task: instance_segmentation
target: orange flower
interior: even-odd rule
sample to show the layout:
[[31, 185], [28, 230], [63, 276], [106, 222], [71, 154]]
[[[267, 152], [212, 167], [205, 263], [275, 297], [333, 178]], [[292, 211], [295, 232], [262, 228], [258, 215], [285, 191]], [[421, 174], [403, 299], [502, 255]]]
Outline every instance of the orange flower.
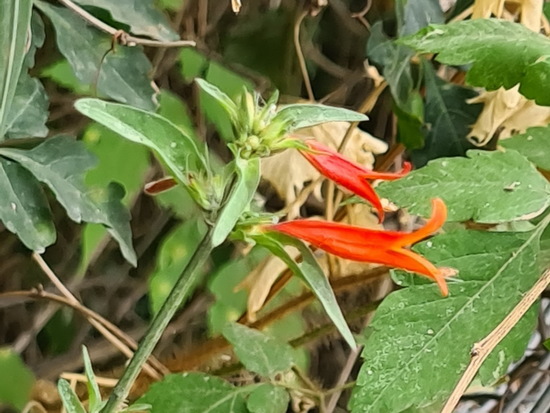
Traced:
[[448, 290], [443, 272], [423, 257], [413, 252], [405, 247], [417, 242], [433, 234], [444, 224], [447, 216], [447, 208], [441, 199], [437, 198], [432, 201], [432, 215], [423, 227], [410, 233], [391, 231], [380, 231], [339, 223], [314, 220], [298, 220], [281, 223], [264, 227], [266, 230], [280, 232], [305, 241], [316, 247], [339, 257], [354, 260], [381, 264], [421, 274], [435, 281], [438, 285], [443, 296], [448, 296]]
[[310, 151], [302, 150], [300, 152], [319, 172], [331, 180], [367, 200], [376, 208], [380, 222], [382, 222], [384, 217], [384, 211], [380, 200], [378, 196], [371, 185], [367, 180], [383, 179], [384, 180], [393, 180], [398, 179], [406, 175], [411, 169], [411, 164], [407, 162], [404, 163], [403, 171], [396, 173], [389, 173], [375, 172], [351, 161], [344, 157], [339, 153], [313, 140], [308, 140], [304, 143], [309, 147]]

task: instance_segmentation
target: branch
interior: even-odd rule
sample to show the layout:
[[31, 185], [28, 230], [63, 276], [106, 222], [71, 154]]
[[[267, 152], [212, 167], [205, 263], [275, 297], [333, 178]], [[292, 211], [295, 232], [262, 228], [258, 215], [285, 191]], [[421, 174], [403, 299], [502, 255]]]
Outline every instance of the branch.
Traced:
[[132, 36], [122, 30], [118, 30], [100, 20], [70, 0], [60, 0], [58, 1], [77, 14], [83, 19], [100, 30], [109, 34], [114, 37], [120, 44], [130, 46], [138, 45], [163, 48], [176, 47], [196, 46], [195, 41], [187, 40], [183, 40], [166, 42], [148, 39]]
[[547, 269], [534, 286], [530, 289], [507, 317], [488, 335], [482, 340], [477, 343], [475, 343], [471, 351], [471, 360], [458, 383], [446, 403], [441, 413], [452, 413], [454, 409], [470, 383], [483, 363], [492, 351], [517, 323], [550, 283], [550, 269]]

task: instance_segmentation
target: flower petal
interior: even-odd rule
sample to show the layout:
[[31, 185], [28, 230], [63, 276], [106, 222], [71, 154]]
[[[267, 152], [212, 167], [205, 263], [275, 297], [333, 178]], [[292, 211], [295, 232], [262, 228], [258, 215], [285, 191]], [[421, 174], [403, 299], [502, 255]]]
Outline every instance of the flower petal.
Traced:
[[366, 179], [377, 180], [394, 180], [402, 178], [408, 174], [412, 169], [412, 164], [409, 162], [403, 162], [403, 166], [401, 171], [396, 173], [390, 172], [384, 172], [368, 171], [361, 176]]
[[382, 221], [384, 216], [383, 208], [380, 199], [368, 181], [364, 177], [370, 171], [360, 165], [353, 162], [329, 148], [313, 140], [307, 140], [306, 143], [312, 151], [299, 151], [322, 175], [370, 202], [375, 207], [378, 212], [379, 220]]

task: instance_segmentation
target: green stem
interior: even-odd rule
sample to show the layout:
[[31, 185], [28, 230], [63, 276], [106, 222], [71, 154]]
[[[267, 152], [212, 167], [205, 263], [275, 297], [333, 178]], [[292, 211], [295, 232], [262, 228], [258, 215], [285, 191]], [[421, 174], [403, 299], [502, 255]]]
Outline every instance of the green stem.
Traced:
[[140, 372], [144, 364], [151, 354], [168, 324], [184, 299], [188, 297], [199, 278], [202, 273], [198, 270], [205, 262], [208, 258], [212, 250], [211, 243], [211, 239], [213, 228], [209, 225], [207, 232], [195, 251], [160, 310], [154, 318], [146, 333], [129, 363], [122, 376], [113, 390], [106, 404], [99, 413], [112, 413], [116, 412], [127, 397], [131, 388]]

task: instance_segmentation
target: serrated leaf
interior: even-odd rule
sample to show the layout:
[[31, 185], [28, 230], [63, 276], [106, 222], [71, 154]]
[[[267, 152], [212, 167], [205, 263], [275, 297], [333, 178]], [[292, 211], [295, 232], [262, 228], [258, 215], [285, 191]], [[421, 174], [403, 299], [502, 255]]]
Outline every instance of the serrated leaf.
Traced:
[[68, 413], [86, 413], [86, 411], [73, 389], [71, 388], [69, 383], [63, 379], [58, 380], [58, 391], [60, 396], [63, 403], [63, 406]]
[[[351, 348], [356, 348], [355, 340], [349, 328], [338, 304], [333, 291], [322, 269], [311, 251], [302, 241], [280, 233], [271, 232], [254, 237], [255, 241], [269, 250], [275, 255], [285, 262], [291, 271], [305, 283], [318, 299], [329, 317]], [[290, 245], [296, 248], [300, 251], [302, 258], [302, 262], [296, 263], [284, 248], [284, 245]]]
[[256, 191], [260, 181], [260, 159], [256, 158], [246, 159], [236, 158], [233, 163], [236, 174], [236, 182], [228, 198], [218, 216], [213, 230], [211, 243], [214, 248], [224, 242], [235, 226], [239, 219], [248, 207]]
[[[350, 405], [352, 412], [400, 412], [412, 406], [420, 407], [442, 402], [448, 397], [469, 362], [472, 346], [492, 331], [517, 304], [536, 281], [539, 275], [537, 260], [539, 237], [546, 223], [530, 233], [491, 233], [463, 230], [441, 235], [419, 245], [416, 249], [435, 265], [456, 268], [459, 272], [457, 282], [449, 282], [450, 292], [449, 298], [442, 298], [434, 285], [415, 286], [390, 294], [379, 307], [369, 327], [363, 332], [365, 348], [362, 355], [364, 361]], [[511, 362], [522, 356], [536, 322], [536, 311], [530, 311], [495, 350], [480, 371], [480, 377], [485, 384], [493, 382], [504, 373]]]
[[93, 370], [90, 358], [86, 347], [82, 345], [82, 353], [86, 378], [87, 382], [88, 400], [88, 405], [90, 413], [98, 412], [102, 404], [101, 395]]
[[50, 209], [46, 198], [37, 180], [25, 169], [16, 163], [0, 157], [0, 192], [4, 196], [0, 204], [0, 218], [8, 230], [18, 235], [21, 241], [30, 249], [39, 253], [44, 252], [45, 248], [55, 242], [56, 234]]
[[[519, 83], [520, 93], [542, 105], [550, 105], [550, 93], [545, 80], [550, 76], [550, 66], [545, 59], [550, 53], [550, 40], [543, 36], [528, 29], [521, 24], [497, 19], [474, 19], [441, 25], [431, 25], [412, 36], [400, 39], [398, 42], [413, 48], [421, 53], [438, 53], [436, 59], [442, 63], [450, 65], [459, 65], [472, 64], [465, 80], [472, 85], [484, 87], [490, 91], [503, 87], [508, 89]], [[511, 37], [514, 41], [510, 42]]]
[[20, 76], [25, 56], [25, 50], [29, 25], [31, 20], [32, 0], [13, 0], [0, 2], [0, 23], [3, 33], [0, 37], [0, 75], [0, 140], [4, 139], [4, 135], [6, 131], [6, 125], [15, 93], [17, 83]]
[[248, 413], [246, 408], [245, 401], [242, 395], [251, 391], [246, 387], [235, 387], [222, 379], [202, 373], [167, 374], [162, 381], [152, 384], [146, 394], [139, 399], [137, 403], [145, 403], [152, 406], [150, 413]]
[[363, 114], [343, 108], [329, 106], [318, 104], [291, 104], [282, 106], [272, 120], [273, 123], [277, 122], [281, 122], [288, 125], [286, 130], [289, 132], [302, 128], [314, 126], [323, 123], [339, 121], [358, 122], [369, 120], [367, 116]]
[[550, 185], [528, 160], [515, 151], [501, 152], [491, 152], [472, 150], [467, 153], [468, 158], [442, 158], [429, 162], [427, 166], [412, 172], [403, 178], [392, 182], [383, 182], [377, 188], [379, 195], [386, 198], [400, 206], [408, 208], [411, 213], [429, 216], [431, 198], [440, 197], [445, 201], [448, 209], [448, 221], [465, 221], [470, 219], [482, 223], [498, 223], [516, 220], [525, 220], [539, 216], [550, 203]]
[[144, 35], [158, 40], [167, 41], [174, 41], [179, 39], [178, 34], [171, 28], [169, 23], [163, 14], [154, 7], [152, 1], [136, 0], [118, 0], [113, 2], [112, 0], [76, 0], [77, 3], [86, 6], [91, 6], [101, 8], [109, 11], [112, 17], [119, 22], [127, 24], [130, 28], [132, 33], [139, 35]]
[[544, 127], [533, 127], [528, 129], [525, 133], [513, 136], [513, 137], [499, 141], [499, 145], [505, 148], [514, 150], [520, 153], [539, 168], [546, 170], [550, 170], [550, 126]]
[[19, 355], [9, 348], [0, 348], [0, 379], [0, 405], [5, 404], [11, 405], [21, 411], [30, 399], [34, 378], [30, 369], [24, 364]]
[[6, 138], [39, 137], [44, 137], [48, 134], [48, 129], [45, 124], [48, 117], [48, 97], [44, 88], [40, 81], [35, 78], [31, 78], [27, 73], [22, 73], [18, 81], [13, 100], [7, 118], [6, 126]]
[[152, 314], [156, 314], [168, 296], [179, 277], [205, 234], [206, 230], [202, 220], [195, 218], [188, 220], [173, 230], [162, 240], [157, 257], [155, 271], [150, 275], [149, 288], [149, 297]]
[[85, 98], [79, 100], [74, 104], [77, 110], [99, 123], [119, 134], [126, 139], [144, 145], [153, 150], [167, 167], [173, 176], [182, 183], [188, 183], [187, 172], [200, 172], [206, 170], [205, 162], [192, 138], [188, 136], [179, 128], [161, 116], [125, 105], [106, 102], [98, 99]]
[[87, 85], [97, 86], [97, 90], [100, 94], [121, 102], [144, 109], [153, 110], [155, 106], [153, 99], [154, 92], [151, 86], [149, 76], [152, 66], [141, 48], [117, 45], [114, 50], [110, 51], [112, 41], [111, 37], [100, 32], [94, 28], [87, 26], [83, 20], [70, 10], [54, 6], [37, 0], [35, 4], [51, 21], [56, 31], [56, 38], [59, 49], [71, 65], [78, 80]]
[[9, 148], [0, 148], [0, 154], [18, 162], [35, 176], [39, 180], [49, 186], [62, 206], [66, 209], [68, 216], [76, 222], [86, 221], [105, 225], [119, 244], [122, 253], [129, 262], [136, 266], [136, 257], [132, 246], [131, 233], [129, 223], [129, 214], [120, 203], [120, 199], [124, 196], [124, 192], [120, 186], [113, 184], [106, 188], [86, 188], [83, 181], [83, 173], [95, 165], [95, 159], [90, 153], [86, 151], [83, 144], [66, 137], [58, 136], [47, 140], [30, 150], [25, 150]]
[[280, 341], [264, 333], [237, 323], [228, 323], [223, 329], [223, 334], [228, 341], [232, 344], [235, 352], [239, 359], [247, 369], [264, 377], [269, 378], [278, 373], [284, 372], [290, 369], [294, 363], [293, 349], [286, 343]]
[[474, 90], [446, 82], [437, 76], [429, 62], [422, 60], [422, 64], [426, 89], [425, 122], [428, 126], [424, 147], [411, 153], [412, 159], [417, 167], [423, 166], [430, 160], [447, 156], [464, 156], [466, 151], [475, 148], [466, 138], [470, 128], [480, 114], [482, 104], [467, 104], [467, 100], [478, 95]]
[[267, 383], [263, 383], [253, 390], [247, 400], [247, 408], [252, 413], [286, 413], [288, 405], [290, 401], [290, 397], [286, 389]]

